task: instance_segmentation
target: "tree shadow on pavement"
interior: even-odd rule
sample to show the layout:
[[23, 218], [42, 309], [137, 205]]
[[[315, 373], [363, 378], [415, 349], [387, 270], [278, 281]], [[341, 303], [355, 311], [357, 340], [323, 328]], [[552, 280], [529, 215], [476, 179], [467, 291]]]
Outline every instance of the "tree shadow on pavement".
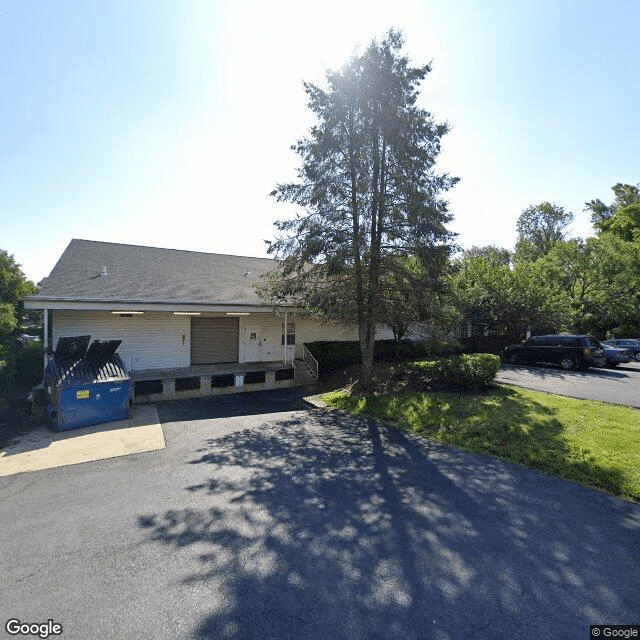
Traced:
[[158, 411], [160, 419], [163, 424], [174, 422], [186, 422], [194, 420], [201, 420], [258, 415], [287, 411], [304, 408], [302, 398], [311, 393], [310, 389], [303, 387], [293, 387], [283, 389], [212, 396], [182, 400], [177, 400], [158, 403]]
[[210, 615], [196, 623], [190, 638], [351, 638], [586, 638], [589, 624], [638, 620], [640, 596], [637, 562], [640, 507], [512, 465], [451, 449], [338, 411], [312, 412], [209, 440], [191, 462], [202, 480], [184, 488], [200, 498], [199, 507], [140, 516], [138, 525], [147, 532], [147, 543], [165, 546], [189, 559], [197, 557], [200, 571], [182, 577], [183, 584], [210, 594]]

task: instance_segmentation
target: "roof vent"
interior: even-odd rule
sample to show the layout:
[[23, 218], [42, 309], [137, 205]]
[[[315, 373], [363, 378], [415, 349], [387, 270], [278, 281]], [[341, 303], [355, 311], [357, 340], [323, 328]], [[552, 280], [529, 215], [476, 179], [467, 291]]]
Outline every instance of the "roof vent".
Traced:
[[106, 266], [103, 266], [103, 267], [102, 271], [98, 274], [92, 277], [91, 279], [96, 279], [100, 277], [105, 277], [108, 275]]
[[244, 277], [248, 277], [246, 276], [250, 275], [251, 272], [248, 270], [244, 273]]

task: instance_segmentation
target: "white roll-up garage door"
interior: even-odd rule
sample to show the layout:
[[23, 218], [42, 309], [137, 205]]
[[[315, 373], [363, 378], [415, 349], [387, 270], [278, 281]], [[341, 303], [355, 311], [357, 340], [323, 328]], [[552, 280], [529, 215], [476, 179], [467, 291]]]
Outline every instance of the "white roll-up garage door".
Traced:
[[239, 328], [239, 318], [204, 318], [192, 317], [191, 322], [191, 365], [234, 362], [238, 362]]

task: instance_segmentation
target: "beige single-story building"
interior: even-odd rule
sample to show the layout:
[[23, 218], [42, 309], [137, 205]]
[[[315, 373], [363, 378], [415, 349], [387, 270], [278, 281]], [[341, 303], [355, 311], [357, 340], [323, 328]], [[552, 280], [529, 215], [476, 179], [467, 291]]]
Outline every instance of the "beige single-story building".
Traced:
[[[25, 308], [44, 310], [45, 349], [55, 348], [59, 337], [91, 335], [92, 339], [123, 340], [118, 352], [132, 377], [132, 399], [139, 402], [305, 384], [317, 380], [317, 366], [304, 344], [320, 340], [357, 340], [357, 329], [353, 326], [330, 324], [299, 314], [294, 307], [284, 307], [276, 313], [261, 306], [255, 286], [260, 276], [274, 268], [276, 262], [270, 259], [216, 254], [73, 239], [47, 278], [41, 283], [39, 293], [25, 299]], [[392, 337], [390, 331], [381, 328], [379, 338]]]

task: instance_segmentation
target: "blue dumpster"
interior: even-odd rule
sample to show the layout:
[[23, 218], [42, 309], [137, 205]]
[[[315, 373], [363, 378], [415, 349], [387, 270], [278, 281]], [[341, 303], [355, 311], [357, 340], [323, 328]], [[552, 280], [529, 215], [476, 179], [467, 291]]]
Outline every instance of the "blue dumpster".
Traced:
[[58, 431], [73, 429], [126, 418], [130, 416], [129, 399], [130, 378], [123, 363], [116, 351], [122, 340], [96, 340], [89, 346], [90, 336], [80, 336], [68, 338], [60, 338], [54, 354], [49, 360], [45, 370], [45, 384], [50, 399], [44, 411], [50, 424]]

